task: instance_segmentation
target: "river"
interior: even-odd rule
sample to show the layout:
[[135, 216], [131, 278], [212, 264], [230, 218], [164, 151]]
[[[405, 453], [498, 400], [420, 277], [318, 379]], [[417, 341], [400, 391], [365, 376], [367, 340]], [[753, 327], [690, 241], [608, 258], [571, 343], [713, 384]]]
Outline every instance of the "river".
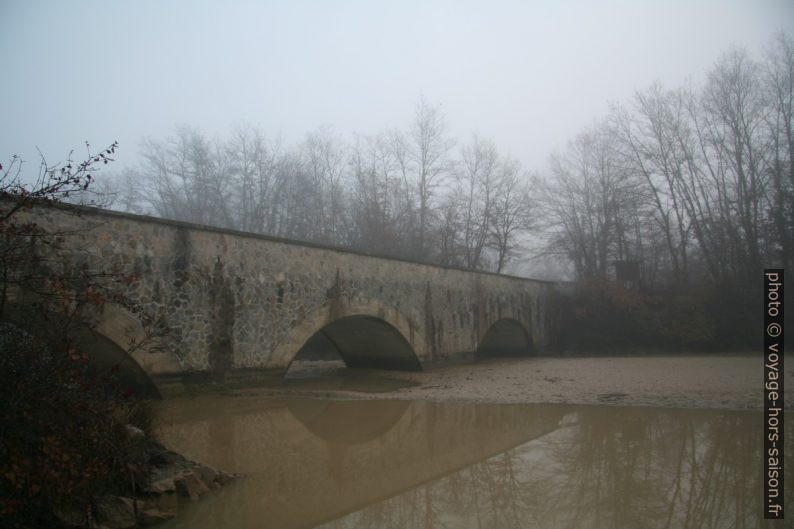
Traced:
[[[157, 411], [157, 435], [167, 446], [194, 460], [246, 477], [182, 510], [178, 518], [162, 526], [169, 528], [402, 528], [668, 528], [723, 528], [784, 527], [762, 519], [762, 417], [759, 411], [713, 411], [611, 406], [574, 406], [555, 404], [482, 404], [395, 400], [343, 400], [285, 397], [207, 395], [194, 398], [173, 398], [162, 402]], [[787, 417], [787, 468], [792, 469], [794, 416]], [[794, 516], [790, 492], [785, 510]]]

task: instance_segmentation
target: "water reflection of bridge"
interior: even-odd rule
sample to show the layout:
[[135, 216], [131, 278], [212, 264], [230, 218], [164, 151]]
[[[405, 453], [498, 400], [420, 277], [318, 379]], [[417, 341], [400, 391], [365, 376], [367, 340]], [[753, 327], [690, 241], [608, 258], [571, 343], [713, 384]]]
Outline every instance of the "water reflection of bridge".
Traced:
[[278, 402], [255, 399], [236, 399], [230, 404], [216, 401], [185, 404], [188, 408], [166, 410], [163, 437], [172, 446], [188, 456], [224, 469], [246, 474], [245, 484], [225, 490], [195, 506], [180, 522], [192, 527], [200, 519], [211, 526], [299, 528], [310, 527], [411, 489], [543, 435], [558, 428], [565, 409], [526, 405], [483, 405], [396, 401], [335, 401], [306, 399]]

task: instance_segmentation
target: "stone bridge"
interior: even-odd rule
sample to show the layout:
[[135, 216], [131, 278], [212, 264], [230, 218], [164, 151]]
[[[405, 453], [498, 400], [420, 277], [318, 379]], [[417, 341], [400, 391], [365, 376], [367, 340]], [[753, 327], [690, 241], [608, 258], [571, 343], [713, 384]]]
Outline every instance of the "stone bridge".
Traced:
[[[219, 376], [252, 372], [285, 372], [304, 344], [321, 337], [333, 344], [347, 365], [417, 370], [434, 363], [471, 360], [478, 354], [533, 354], [548, 347], [557, 328], [556, 291], [553, 283], [373, 256], [347, 250], [210, 227], [84, 207], [37, 206], [29, 213], [40, 225], [70, 232], [66, 239], [71, 261], [99, 270], [116, 268], [136, 274], [127, 294], [149, 315], [162, 318], [168, 328], [163, 336], [130, 354], [149, 377], [202, 372]], [[94, 347], [126, 350], [145, 335], [137, 317], [115, 306], [106, 306], [97, 317]]]

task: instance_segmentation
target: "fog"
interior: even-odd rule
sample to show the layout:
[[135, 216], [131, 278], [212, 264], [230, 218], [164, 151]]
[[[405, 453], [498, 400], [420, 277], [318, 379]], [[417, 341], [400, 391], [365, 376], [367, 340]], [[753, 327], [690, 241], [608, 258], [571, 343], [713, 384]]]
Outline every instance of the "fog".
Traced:
[[167, 136], [177, 124], [191, 124], [210, 136], [223, 135], [243, 121], [292, 143], [320, 125], [330, 125], [343, 136], [408, 125], [420, 94], [442, 107], [452, 136], [465, 139], [478, 132], [531, 169], [542, 169], [549, 155], [608, 109], [608, 101], [621, 101], [658, 79], [667, 87], [702, 78], [705, 70], [731, 45], [743, 46], [756, 57], [776, 29], [794, 29], [794, 3], [786, 0], [766, 1], [566, 2], [309, 2], [305, 1], [263, 2], [70, 2], [5, 0], [0, 6], [0, 61], [4, 78], [0, 102], [2, 159], [16, 153], [37, 164], [36, 146], [52, 160], [63, 159], [70, 149], [82, 149], [85, 140], [98, 148], [119, 140], [117, 168], [137, 164], [140, 138]]
[[6, 76], [1, 103], [0, 159], [23, 175], [36, 175], [40, 150], [51, 164], [65, 159], [73, 148], [75, 161], [85, 159], [85, 141], [95, 153], [118, 140], [113, 165], [92, 168], [100, 198], [85, 201], [121, 210], [347, 248], [363, 252], [463, 268], [557, 280], [614, 281], [647, 292], [697, 285], [751, 284], [762, 267], [794, 263], [794, 154], [791, 86], [794, 68], [794, 2], [759, 2], [573, 2], [406, 2], [388, 5], [365, 2], [140, 2], [132, 4], [89, 2], [4, 2], [0, 55]]

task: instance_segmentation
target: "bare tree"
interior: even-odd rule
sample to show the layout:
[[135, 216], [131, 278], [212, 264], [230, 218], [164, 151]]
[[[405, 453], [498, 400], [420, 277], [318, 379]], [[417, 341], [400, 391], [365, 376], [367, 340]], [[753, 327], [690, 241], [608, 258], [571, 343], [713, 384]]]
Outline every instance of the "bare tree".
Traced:
[[439, 106], [432, 105], [422, 96], [415, 109], [414, 119], [404, 140], [395, 142], [399, 149], [403, 147], [402, 141], [407, 141], [406, 160], [411, 176], [411, 185], [415, 189], [418, 205], [418, 217], [417, 238], [413, 251], [413, 257], [423, 261], [429, 257], [427, 242], [428, 234], [433, 214], [434, 201], [438, 188], [442, 183], [449, 170], [448, 154], [455, 142], [447, 135], [444, 117]]
[[461, 239], [462, 227], [465, 223], [461, 219], [460, 203], [456, 194], [448, 194], [438, 208], [439, 223], [436, 230], [435, 239], [437, 243], [437, 262], [443, 265], [461, 267], [467, 266], [465, 262], [465, 244]]
[[347, 238], [345, 227], [346, 221], [344, 214], [344, 184], [343, 180], [346, 156], [344, 146], [338, 136], [328, 127], [322, 127], [316, 131], [308, 134], [297, 150], [300, 161], [300, 181], [302, 185], [299, 191], [304, 196], [304, 228], [306, 232], [302, 238], [329, 243], [343, 244]]
[[222, 146], [210, 142], [198, 131], [187, 126], [177, 127], [175, 135], [164, 141], [144, 139], [141, 150], [143, 162], [139, 170], [127, 173], [127, 190], [132, 196], [127, 198], [127, 202], [137, 202], [145, 205], [144, 209], [163, 217], [194, 222], [228, 227], [233, 224], [228, 205], [229, 189], [227, 185], [229, 174], [229, 161]]
[[686, 117], [675, 95], [662, 89], [661, 85], [655, 84], [646, 90], [637, 93], [631, 110], [616, 106], [610, 116], [613, 131], [619, 140], [618, 150], [627, 170], [638, 176], [641, 182], [643, 198], [649, 207], [649, 216], [652, 223], [649, 230], [660, 230], [665, 244], [667, 259], [675, 284], [685, 284], [688, 279], [688, 250], [691, 242], [689, 220], [679, 189], [682, 174], [687, 170], [686, 152], [682, 150], [677, 140]]
[[283, 179], [281, 146], [279, 142], [270, 142], [260, 130], [247, 126], [238, 126], [233, 132], [231, 138], [225, 146], [229, 159], [229, 180], [228, 184], [231, 188], [230, 205], [233, 212], [234, 227], [241, 230], [259, 233], [276, 233], [278, 229], [277, 217], [279, 206], [283, 199], [282, 195], [285, 187]]
[[540, 184], [543, 212], [547, 219], [547, 227], [551, 229], [550, 238], [551, 249], [563, 252], [572, 260], [579, 278], [607, 277], [610, 257], [625, 257], [625, 249], [619, 244], [620, 240], [617, 236], [620, 217], [636, 199], [636, 189], [616, 157], [612, 137], [602, 124], [592, 128], [576, 137], [569, 145], [565, 154], [558, 153], [551, 158], [551, 179]]
[[461, 213], [461, 239], [463, 254], [463, 265], [470, 269], [484, 269], [483, 252], [489, 240], [495, 207], [496, 193], [499, 178], [500, 160], [496, 147], [492, 142], [481, 139], [475, 135], [470, 144], [463, 146], [456, 176], [458, 187], [456, 193]]
[[777, 235], [777, 242], [780, 246], [780, 261], [783, 268], [788, 268], [794, 258], [794, 61], [794, 42], [790, 36], [780, 31], [775, 37], [767, 51], [763, 67], [763, 87], [765, 103], [768, 108], [766, 119], [770, 145], [770, 168], [773, 194], [772, 205], [772, 212]]
[[406, 194], [398, 160], [394, 153], [389, 137], [385, 133], [367, 138], [357, 137], [351, 150], [349, 164], [351, 173], [352, 187], [351, 207], [356, 235], [354, 246], [359, 249], [385, 255], [400, 255], [404, 246], [403, 235], [408, 215], [404, 198]]
[[768, 189], [767, 148], [762, 137], [766, 111], [760, 88], [760, 67], [742, 50], [734, 49], [723, 56], [709, 74], [703, 97], [705, 139], [709, 144], [711, 156], [710, 171], [722, 196], [720, 203], [725, 212], [724, 218], [732, 250], [730, 258], [732, 271], [740, 278], [750, 280], [753, 273], [760, 271], [762, 267], [762, 258], [760, 246], [761, 219]]
[[495, 190], [493, 208], [489, 215], [490, 223], [490, 246], [496, 251], [496, 272], [501, 273], [508, 262], [514, 255], [517, 247], [517, 236], [522, 232], [529, 230], [532, 226], [534, 209], [533, 201], [526, 186], [527, 178], [521, 171], [521, 167], [518, 161], [505, 158], [499, 166], [499, 177]]

